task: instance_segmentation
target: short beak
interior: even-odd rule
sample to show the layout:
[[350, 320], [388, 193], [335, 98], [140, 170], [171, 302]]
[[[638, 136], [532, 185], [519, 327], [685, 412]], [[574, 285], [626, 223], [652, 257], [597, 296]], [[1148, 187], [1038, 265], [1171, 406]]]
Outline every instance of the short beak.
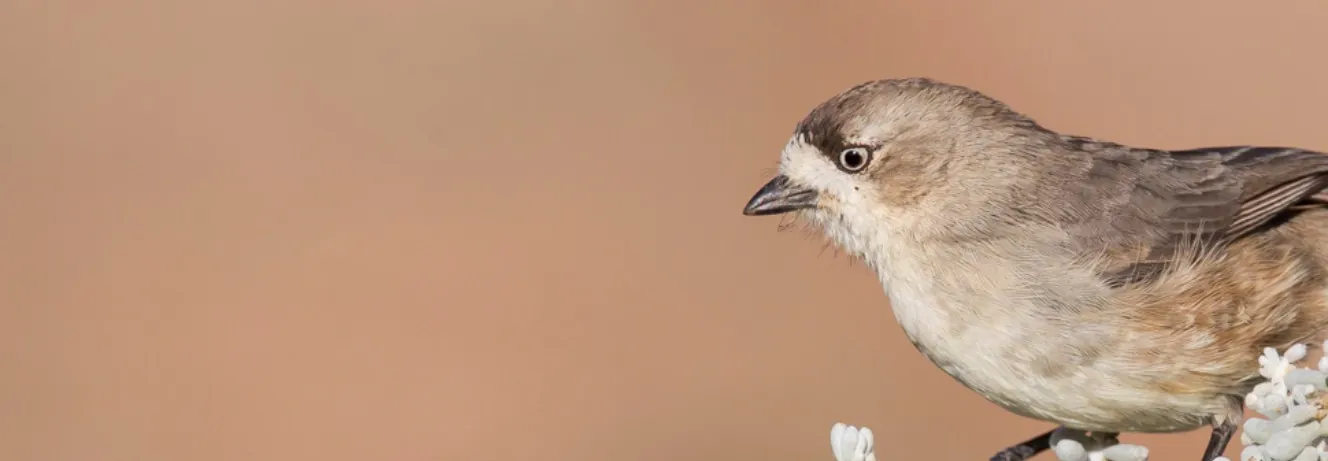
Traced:
[[786, 175], [778, 175], [763, 186], [749, 201], [743, 211], [743, 215], [754, 216], [778, 214], [803, 209], [816, 207], [817, 191], [793, 184]]

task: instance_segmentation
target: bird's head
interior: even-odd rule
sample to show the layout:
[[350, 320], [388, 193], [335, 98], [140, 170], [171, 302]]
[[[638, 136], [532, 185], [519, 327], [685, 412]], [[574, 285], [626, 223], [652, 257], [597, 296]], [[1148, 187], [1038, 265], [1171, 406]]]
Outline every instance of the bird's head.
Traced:
[[1038, 160], [1034, 144], [1049, 142], [1045, 130], [1003, 104], [976, 91], [923, 78], [872, 81], [851, 88], [818, 105], [799, 124], [780, 155], [779, 172], [748, 201], [742, 213], [751, 216], [791, 213], [818, 225], [837, 243], [860, 256], [871, 252], [885, 235], [936, 235], [979, 230], [998, 207], [1008, 205], [1024, 173]]

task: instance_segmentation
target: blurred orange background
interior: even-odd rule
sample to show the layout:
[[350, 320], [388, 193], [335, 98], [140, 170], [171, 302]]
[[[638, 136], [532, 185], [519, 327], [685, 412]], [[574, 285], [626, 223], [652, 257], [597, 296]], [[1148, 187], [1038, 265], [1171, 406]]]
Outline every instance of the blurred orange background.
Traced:
[[[880, 459], [978, 460], [1050, 426], [1007, 414], [960, 386], [923, 359], [901, 335], [875, 277], [807, 232], [777, 232], [778, 218], [743, 218], [740, 207], [768, 177], [794, 124], [814, 105], [852, 84], [881, 77], [928, 76], [986, 91], [1057, 130], [1164, 148], [1249, 143], [1328, 149], [1324, 118], [1328, 3], [1166, 2], [883, 2], [522, 0], [510, 2], [385, 1], [94, 2], [11, 0], [0, 6], [0, 434], [0, 459], [20, 461], [269, 460], [443, 461], [536, 460], [831, 460], [828, 431], [836, 420], [874, 428]], [[1208, 433], [1122, 437], [1151, 447], [1154, 460], [1199, 458]]]

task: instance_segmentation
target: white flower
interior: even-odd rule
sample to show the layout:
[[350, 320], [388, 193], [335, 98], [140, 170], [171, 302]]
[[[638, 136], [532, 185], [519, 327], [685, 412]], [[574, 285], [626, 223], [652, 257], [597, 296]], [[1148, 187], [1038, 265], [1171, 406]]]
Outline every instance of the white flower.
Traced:
[[841, 423], [836, 423], [831, 429], [831, 445], [836, 461], [876, 461], [874, 453], [874, 438], [871, 430], [865, 427], [859, 428]]
[[1091, 434], [1086, 432], [1059, 427], [1055, 430], [1051, 437], [1052, 449], [1060, 461], [1145, 461], [1149, 458], [1147, 448], [1137, 445], [1119, 444], [1116, 437], [1098, 433]]
[[1305, 358], [1307, 349], [1302, 343], [1288, 349], [1285, 354], [1280, 355], [1273, 349], [1267, 348], [1258, 359], [1260, 366], [1259, 373], [1268, 380], [1259, 384], [1246, 396], [1247, 406], [1266, 418], [1252, 417], [1244, 422], [1241, 441], [1245, 447], [1240, 456], [1240, 461], [1328, 461], [1328, 421], [1321, 417], [1323, 406], [1320, 395], [1328, 390], [1328, 360], [1319, 360], [1318, 369], [1296, 367], [1296, 363]]

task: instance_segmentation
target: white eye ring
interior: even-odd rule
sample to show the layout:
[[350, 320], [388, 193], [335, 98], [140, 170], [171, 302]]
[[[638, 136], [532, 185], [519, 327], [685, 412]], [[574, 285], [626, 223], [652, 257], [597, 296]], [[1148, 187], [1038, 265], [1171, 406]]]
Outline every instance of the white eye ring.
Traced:
[[870, 151], [862, 147], [855, 147], [842, 150], [839, 154], [838, 159], [839, 167], [845, 171], [850, 172], [857, 172], [863, 170], [868, 164], [870, 160]]

